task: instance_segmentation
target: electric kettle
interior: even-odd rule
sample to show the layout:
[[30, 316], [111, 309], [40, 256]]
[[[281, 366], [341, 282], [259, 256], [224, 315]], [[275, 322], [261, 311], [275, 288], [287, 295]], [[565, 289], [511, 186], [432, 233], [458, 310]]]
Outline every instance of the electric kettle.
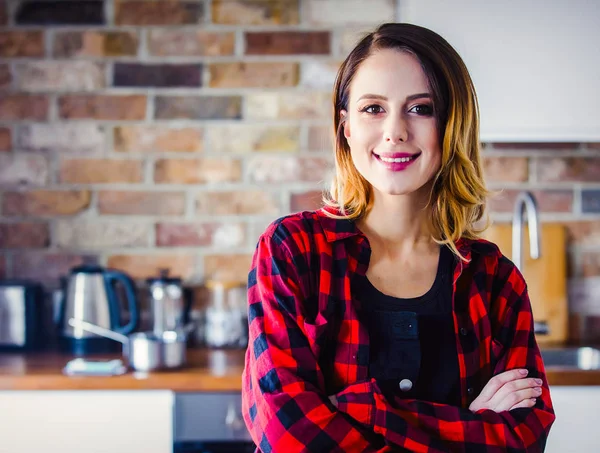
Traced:
[[72, 269], [69, 276], [64, 281], [62, 302], [59, 306], [57, 324], [59, 331], [59, 348], [80, 356], [90, 353], [100, 353], [113, 352], [119, 348], [119, 344], [111, 340], [89, 332], [78, 326], [74, 327], [67, 322], [71, 318], [84, 321], [127, 335], [136, 329], [139, 321], [139, 311], [135, 283], [127, 274], [116, 270], [110, 270], [94, 265], [83, 265]]

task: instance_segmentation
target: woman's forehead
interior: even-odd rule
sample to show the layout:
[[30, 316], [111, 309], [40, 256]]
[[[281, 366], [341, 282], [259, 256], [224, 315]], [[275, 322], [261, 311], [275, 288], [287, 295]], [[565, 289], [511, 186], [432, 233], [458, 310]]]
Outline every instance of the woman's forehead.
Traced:
[[392, 49], [385, 49], [376, 51], [361, 63], [350, 85], [350, 92], [351, 98], [357, 98], [367, 93], [383, 95], [391, 99], [402, 98], [417, 93], [429, 92], [428, 80], [417, 58], [412, 54]]

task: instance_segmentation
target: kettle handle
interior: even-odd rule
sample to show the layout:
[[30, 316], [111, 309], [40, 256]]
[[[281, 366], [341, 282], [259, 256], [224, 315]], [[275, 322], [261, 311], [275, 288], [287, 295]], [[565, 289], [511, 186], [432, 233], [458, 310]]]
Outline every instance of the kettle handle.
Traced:
[[119, 333], [126, 335], [132, 332], [137, 327], [139, 320], [139, 312], [135, 290], [135, 285], [132, 279], [122, 272], [114, 270], [106, 270], [104, 274], [111, 305], [114, 305], [114, 313], [118, 313], [119, 305], [114, 288], [114, 283], [118, 282], [122, 283], [125, 289], [126, 297], [130, 315], [130, 319], [128, 323], [122, 326], [118, 325], [117, 317], [115, 314], [115, 325], [113, 326], [113, 330]]

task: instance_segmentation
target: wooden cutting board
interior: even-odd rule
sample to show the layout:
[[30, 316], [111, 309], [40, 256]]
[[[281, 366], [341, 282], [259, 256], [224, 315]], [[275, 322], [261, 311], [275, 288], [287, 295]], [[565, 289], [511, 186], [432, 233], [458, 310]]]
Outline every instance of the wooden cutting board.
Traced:
[[[568, 336], [568, 309], [567, 286], [566, 251], [566, 237], [564, 225], [556, 223], [541, 223], [540, 241], [541, 247], [540, 258], [535, 260], [530, 257], [528, 228], [524, 225], [523, 232], [523, 267], [521, 271], [527, 283], [535, 322], [546, 322], [549, 330], [548, 334], [536, 334], [538, 344], [543, 345], [567, 342]], [[484, 238], [498, 245], [504, 255], [512, 260], [512, 224], [494, 224], [483, 234]]]

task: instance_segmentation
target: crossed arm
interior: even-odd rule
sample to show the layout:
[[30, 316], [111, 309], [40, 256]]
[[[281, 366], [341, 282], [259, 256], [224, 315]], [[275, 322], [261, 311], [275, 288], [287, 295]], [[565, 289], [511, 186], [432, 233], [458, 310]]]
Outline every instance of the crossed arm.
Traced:
[[[470, 451], [543, 451], [547, 435], [554, 418], [540, 354], [537, 347], [521, 347], [514, 344], [505, 344], [494, 374], [518, 368], [527, 368], [531, 376], [543, 379], [542, 392], [534, 406], [521, 405], [511, 410], [494, 411], [491, 403], [485, 404], [484, 400], [492, 401], [497, 391], [476, 400], [480, 407], [471, 405], [471, 410], [447, 405], [416, 400], [386, 399], [374, 380], [351, 385], [338, 394], [336, 405], [322, 391], [325, 387], [322, 373], [311, 346], [316, 339], [314, 331], [308, 332], [304, 322], [303, 295], [291, 253], [282, 244], [275, 244], [267, 237], [262, 237], [254, 257], [249, 279], [249, 304], [250, 340], [243, 377], [243, 404], [244, 418], [254, 441], [263, 452], [374, 452], [393, 451], [392, 446], [420, 452]], [[506, 301], [510, 308], [504, 317], [504, 328], [522, 335], [533, 335], [529, 301], [525, 289], [519, 293], [510, 291], [515, 300]], [[381, 448], [375, 447], [368, 433], [382, 435], [388, 446]], [[523, 344], [523, 338], [519, 338], [519, 345]]]

